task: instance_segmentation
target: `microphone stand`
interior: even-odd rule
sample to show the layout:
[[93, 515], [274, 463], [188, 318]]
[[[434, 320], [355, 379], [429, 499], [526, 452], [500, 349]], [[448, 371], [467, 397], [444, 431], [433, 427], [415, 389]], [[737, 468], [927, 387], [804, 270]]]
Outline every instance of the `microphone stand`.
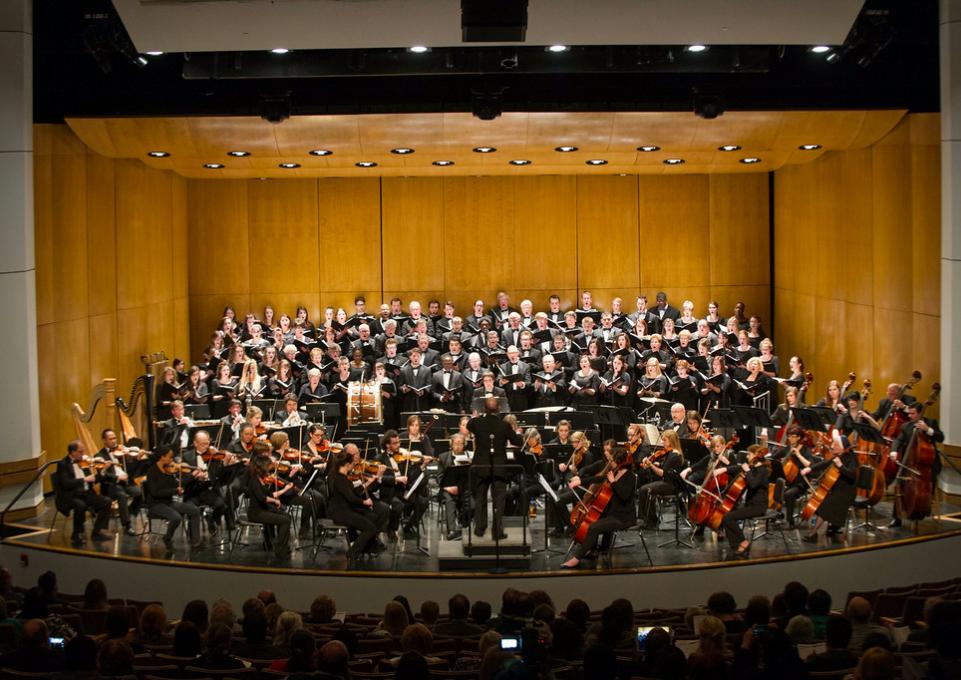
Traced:
[[490, 448], [489, 463], [490, 484], [492, 507], [492, 531], [494, 539], [495, 551], [495, 565], [492, 573], [504, 573], [505, 571], [500, 564], [500, 534], [503, 529], [503, 517], [500, 517], [500, 526], [498, 526], [498, 521], [496, 503], [493, 498], [496, 481], [494, 474], [494, 442], [495, 436], [492, 432], [489, 436], [489, 444]]

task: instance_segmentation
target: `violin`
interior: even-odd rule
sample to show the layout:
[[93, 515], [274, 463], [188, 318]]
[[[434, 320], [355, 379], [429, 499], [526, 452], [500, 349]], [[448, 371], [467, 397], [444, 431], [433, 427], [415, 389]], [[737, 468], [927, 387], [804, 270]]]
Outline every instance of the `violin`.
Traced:
[[219, 450], [211, 446], [208, 450], [200, 454], [201, 459], [208, 463], [212, 461], [222, 461], [227, 457], [227, 452]]
[[398, 463], [406, 462], [410, 463], [419, 464], [426, 461], [427, 462], [433, 460], [433, 457], [424, 454], [418, 451], [411, 451], [402, 448], [396, 453], [392, 454], [393, 460]]
[[667, 456], [673, 449], [662, 448], [654, 452], [649, 456], [641, 461], [640, 467], [647, 469], [658, 464], [658, 461]]
[[78, 464], [81, 469], [98, 471], [103, 470], [115, 464], [111, 461], [99, 458], [94, 458], [84, 457]]
[[191, 472], [197, 469], [195, 466], [191, 466], [184, 463], [171, 462], [164, 464], [163, 471], [167, 474], [172, 475], [185, 472]]
[[532, 445], [528, 447], [527, 452], [532, 455], [539, 457], [543, 454], [543, 445], [539, 443]]
[[357, 462], [347, 475], [349, 481], [356, 481], [366, 477], [375, 477], [379, 475], [384, 466], [375, 462], [366, 462], [363, 460]]

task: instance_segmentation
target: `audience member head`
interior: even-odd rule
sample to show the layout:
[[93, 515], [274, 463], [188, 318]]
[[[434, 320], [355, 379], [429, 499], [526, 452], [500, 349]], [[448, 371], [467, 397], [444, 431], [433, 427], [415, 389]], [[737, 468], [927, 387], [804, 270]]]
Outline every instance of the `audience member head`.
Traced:
[[420, 613], [420, 619], [422, 623], [428, 627], [435, 625], [439, 617], [440, 611], [439, 605], [436, 601], [430, 600], [426, 600], [421, 604]]
[[788, 622], [785, 628], [786, 633], [794, 644], [805, 644], [814, 643], [815, 637], [814, 624], [808, 616], [800, 615], [794, 615]]
[[854, 625], [865, 624], [869, 622], [871, 611], [871, 605], [868, 600], [859, 596], [855, 596], [849, 601], [846, 610], [846, 616]]
[[564, 613], [564, 617], [573, 623], [582, 633], [586, 631], [587, 627], [587, 623], [590, 617], [590, 608], [585, 601], [575, 598], [570, 601], [567, 606]]
[[22, 649], [27, 652], [31, 652], [37, 650], [49, 648], [49, 630], [45, 621], [41, 619], [29, 619], [23, 625], [21, 636], [21, 641]]
[[288, 610], [281, 613], [278, 617], [275, 625], [274, 634], [274, 645], [281, 648], [289, 648], [291, 638], [294, 632], [304, 629], [301, 615], [297, 612]]
[[428, 676], [429, 672], [427, 661], [423, 655], [416, 651], [407, 651], [402, 654], [398, 661], [394, 677], [397, 680], [422, 680]]
[[470, 618], [471, 622], [477, 625], [486, 625], [490, 619], [492, 614], [492, 607], [490, 603], [482, 600], [477, 600], [471, 605], [470, 614]]
[[713, 680], [720, 678], [728, 677], [728, 673], [727, 662], [723, 654], [713, 652], [711, 653], [700, 653], [692, 656], [688, 659], [687, 666], [687, 676], [688, 680]]
[[342, 641], [334, 639], [324, 644], [317, 650], [316, 657], [316, 666], [318, 671], [322, 671], [335, 676], [346, 677], [350, 655], [347, 647]]
[[212, 626], [219, 623], [225, 625], [232, 630], [237, 621], [232, 605], [225, 600], [221, 599], [214, 602], [211, 608], [209, 619], [209, 625]]
[[342, 642], [351, 657], [355, 656], [358, 652], [359, 643], [357, 634], [351, 629], [342, 624], [334, 633], [331, 637], [331, 640]]
[[478, 674], [478, 680], [492, 680], [497, 677], [508, 662], [516, 658], [511, 652], [495, 647], [487, 650], [482, 659], [480, 668]]
[[72, 673], [79, 672], [92, 671], [96, 670], [97, 654], [98, 651], [96, 642], [91, 638], [85, 635], [77, 635], [65, 643], [64, 652], [64, 660], [67, 667]]
[[127, 611], [124, 607], [118, 606], [113, 606], [108, 609], [106, 617], [106, 629], [107, 638], [112, 639], [118, 639], [126, 637], [129, 631], [129, 620]]
[[719, 591], [710, 595], [707, 601], [707, 609], [711, 615], [722, 620], [728, 619], [734, 616], [736, 609], [736, 602], [733, 596], [729, 592], [723, 591]]
[[724, 653], [726, 646], [726, 629], [722, 620], [712, 615], [707, 615], [700, 619], [697, 628], [697, 633], [699, 641], [698, 651], [703, 654]]
[[97, 658], [97, 668], [101, 676], [109, 676], [132, 675], [133, 671], [134, 651], [126, 641], [113, 639], [104, 641], [101, 645]]
[[268, 589], [264, 589], [258, 593], [257, 598], [263, 603], [265, 607], [278, 602], [273, 591]]
[[400, 641], [402, 651], [416, 651], [425, 656], [430, 653], [433, 642], [433, 637], [428, 627], [421, 623], [415, 623], [407, 626], [402, 633]]
[[556, 617], [550, 623], [552, 635], [552, 643], [551, 654], [554, 658], [572, 660], [580, 659], [583, 654], [583, 635], [576, 625], [565, 617]]
[[286, 670], [289, 672], [312, 672], [315, 668], [315, 658], [316, 644], [312, 633], [304, 629], [300, 629], [293, 632], [290, 638], [289, 645], [290, 653]]
[[820, 589], [816, 589], [809, 594], [808, 601], [808, 608], [812, 616], [828, 616], [831, 609], [832, 600], [830, 595], [826, 590]]
[[878, 647], [868, 649], [863, 653], [853, 675], [855, 680], [894, 680], [897, 676], [897, 667], [895, 655], [891, 651]]
[[409, 624], [409, 620], [407, 612], [403, 605], [395, 600], [390, 600], [385, 606], [383, 618], [381, 622], [381, 627], [395, 637], [399, 637]]
[[771, 616], [771, 604], [767, 597], [759, 595], [750, 598], [748, 601], [744, 611], [743, 618], [745, 626], [749, 627], [754, 626], [765, 626], [769, 624]]
[[590, 645], [584, 652], [583, 665], [583, 677], [593, 680], [614, 680], [617, 676], [617, 658], [613, 648], [599, 644]]
[[529, 595], [534, 603], [535, 608], [540, 605], [545, 604], [551, 607], [552, 610], [556, 611], [556, 607], [550, 595], [544, 590], [537, 589], [530, 591]]
[[195, 657], [200, 655], [203, 650], [202, 637], [200, 632], [196, 625], [189, 621], [181, 621], [176, 627], [174, 631], [172, 652], [174, 656], [185, 657]]
[[933, 607], [929, 620], [930, 645], [934, 648], [939, 656], [950, 659], [956, 659], [961, 658], [961, 645], [958, 645], [958, 640], [961, 640], [961, 601], [951, 600], [945, 600], [938, 603]]
[[393, 598], [393, 601], [400, 603], [403, 607], [406, 613], [408, 619], [408, 623], [414, 621], [414, 615], [408, 599], [403, 595], [398, 595]]
[[514, 608], [512, 615], [519, 618], [529, 619], [532, 616], [534, 608], [534, 603], [528, 592], [518, 591], [514, 603]]
[[248, 643], [259, 644], [266, 642], [268, 629], [267, 618], [264, 609], [252, 608], [245, 616], [242, 623], [242, 632]]
[[877, 630], [867, 634], [863, 641], [860, 652], [862, 652], [875, 647], [884, 649], [891, 652], [896, 651], [891, 639], [887, 633], [881, 630]]
[[771, 600], [770, 613], [771, 619], [781, 619], [787, 616], [787, 607], [785, 598], [783, 593], [777, 593]]
[[162, 637], [167, 627], [167, 616], [163, 607], [159, 604], [150, 604], [142, 611], [140, 619], [140, 632], [143, 639], [147, 641], [153, 641]]
[[190, 600], [185, 606], [181, 617], [181, 621], [187, 621], [194, 624], [201, 635], [205, 634], [209, 624], [209, 616], [207, 604], [204, 600]]
[[49, 570], [42, 573], [38, 578], [37, 585], [43, 595], [50, 599], [55, 599], [58, 592], [58, 587], [56, 574], [52, 571]]
[[536, 606], [532, 614], [532, 619], [535, 621], [544, 623], [550, 625], [555, 618], [555, 613], [553, 609], [550, 605], [544, 603]]
[[458, 593], [449, 598], [448, 603], [448, 613], [450, 620], [466, 620], [470, 613], [470, 601], [465, 595]]
[[229, 627], [221, 623], [214, 623], [209, 626], [206, 635], [206, 653], [208, 657], [221, 657], [229, 655], [232, 641], [232, 632]]
[[336, 605], [334, 600], [330, 597], [326, 595], [318, 595], [311, 604], [310, 609], [310, 618], [312, 623], [330, 623], [333, 619], [336, 613]]
[[275, 602], [265, 606], [264, 613], [267, 620], [268, 631], [274, 631], [276, 628], [278, 619], [284, 611], [283, 607]]
[[502, 638], [501, 634], [495, 630], [488, 630], [479, 637], [478, 642], [478, 650], [482, 658], [486, 654], [487, 650], [495, 647], [499, 648], [500, 641]]
[[38, 587], [33, 587], [26, 592], [24, 596], [19, 617], [21, 620], [32, 619], [44, 619], [48, 615], [47, 600], [42, 590]]
[[784, 586], [784, 598], [788, 616], [807, 613], [808, 589], [802, 584], [793, 580]]
[[100, 579], [92, 579], [86, 584], [82, 608], [90, 610], [104, 610], [108, 608], [108, 602], [107, 589], [105, 583]]
[[826, 636], [826, 647], [829, 649], [846, 649], [850, 643], [853, 631], [851, 623], [848, 619], [840, 615], [830, 615], [827, 620], [825, 632]]
[[242, 604], [242, 617], [246, 618], [252, 610], [257, 610], [263, 612], [265, 608], [263, 601], [258, 598], [249, 598]]

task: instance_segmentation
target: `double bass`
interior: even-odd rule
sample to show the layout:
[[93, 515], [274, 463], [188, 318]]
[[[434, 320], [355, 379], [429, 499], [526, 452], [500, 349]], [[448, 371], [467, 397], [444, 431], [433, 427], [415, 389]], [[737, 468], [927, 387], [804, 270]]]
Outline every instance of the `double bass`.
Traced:
[[[906, 414], [903, 410], [895, 408], [893, 404], [881, 424], [880, 432], [887, 442], [892, 442], [897, 438], [908, 419]], [[881, 467], [886, 480], [895, 478], [898, 472], [897, 463], [889, 458], [887, 454], [890, 450], [889, 446], [882, 450], [883, 455], [878, 462]], [[895, 400], [902, 401], [906, 392], [911, 389], [922, 379], [921, 371], [914, 370], [911, 378], [902, 385]]]
[[[897, 491], [900, 504], [900, 517], [912, 520], [923, 519], [930, 514], [933, 496], [933, 466], [938, 454], [933, 441], [927, 434], [915, 427], [902, 457], [902, 466], [897, 478]], [[921, 413], [937, 401], [941, 388], [940, 383], [933, 383], [931, 393], [921, 408]]]
[[[859, 436], [856, 446], [857, 457], [859, 466], [864, 467], [871, 467], [874, 471], [872, 489], [866, 489], [858, 488], [857, 493], [858, 497], [867, 499], [868, 505], [875, 506], [883, 497], [887, 482], [880, 461], [882, 454], [886, 458], [886, 452], [882, 451], [883, 445], [877, 442], [861, 441]], [[860, 393], [862, 408], [871, 392], [872, 384], [871, 379], [864, 379], [863, 388]]]

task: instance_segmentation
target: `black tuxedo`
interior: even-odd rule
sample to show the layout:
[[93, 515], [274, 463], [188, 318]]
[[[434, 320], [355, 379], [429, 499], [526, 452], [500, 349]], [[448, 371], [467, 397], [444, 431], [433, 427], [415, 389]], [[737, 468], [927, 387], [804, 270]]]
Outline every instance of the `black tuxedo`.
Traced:
[[182, 438], [183, 432], [189, 428], [188, 424], [178, 423], [172, 418], [161, 422], [161, 431], [158, 444], [162, 447], [170, 447], [174, 452], [174, 456], [178, 455], [181, 449]]
[[656, 307], [652, 310], [663, 326], [663, 320], [669, 318], [676, 322], [680, 317], [680, 311], [669, 304], [666, 304], [663, 310]]
[[[127, 465], [127, 481], [118, 481], [117, 465], [111, 466], [98, 473], [97, 480], [101, 485], [101, 494], [105, 497], [117, 501], [119, 514], [123, 527], [131, 527], [131, 505], [139, 507], [139, 502], [142, 497], [142, 492], [139, 486], [133, 483], [133, 478], [143, 463], [138, 461]], [[105, 460], [112, 460], [105, 447], [97, 452], [96, 457]], [[130, 504], [130, 498], [135, 500]], [[115, 460], [118, 464], [121, 460]]]
[[[535, 407], [556, 406], [560, 406], [564, 405], [567, 393], [566, 388], [566, 382], [563, 370], [556, 369], [550, 376], [555, 384], [556, 390], [552, 391], [547, 387], [547, 382], [542, 380], [539, 388], [535, 385], [534, 389], [535, 393]], [[537, 380], [537, 376], [532, 376], [532, 380]]]
[[501, 343], [505, 348], [512, 345], [520, 348], [520, 335], [525, 330], [524, 326], [519, 324], [518, 328], [516, 330], [507, 326], [501, 332]]
[[462, 397], [464, 386], [464, 380], [462, 374], [456, 370], [451, 370], [449, 376], [447, 389], [450, 393], [450, 399], [444, 402], [443, 398], [446, 394], [443, 381], [446, 371], [442, 369], [434, 373], [431, 380], [432, 387], [431, 392], [439, 407], [456, 412], [461, 410], [462, 406]]
[[531, 385], [531, 370], [530, 366], [522, 361], [517, 361], [517, 375], [521, 376], [518, 380], [524, 382], [524, 387], [515, 390], [513, 380], [506, 383], [502, 382], [505, 375], [509, 376], [513, 376], [513, 365], [509, 360], [499, 366], [499, 370], [497, 374], [498, 382], [507, 394], [509, 404], [512, 411], [522, 411], [528, 408], [528, 404]]
[[109, 521], [110, 500], [94, 492], [82, 478], [78, 478], [75, 473], [73, 460], [67, 455], [57, 463], [55, 475], [53, 482], [55, 494], [55, 503], [57, 510], [67, 516], [73, 511], [73, 537], [84, 534], [85, 514], [87, 510], [95, 513], [96, 517], [92, 531], [96, 533], [106, 528]]
[[506, 495], [506, 479], [507, 471], [502, 466], [507, 464], [506, 446], [508, 442], [518, 447], [522, 445], [522, 437], [498, 416], [489, 414], [470, 419], [467, 428], [475, 436], [475, 453], [473, 459], [473, 470], [477, 473], [474, 477], [475, 482], [474, 499], [475, 535], [481, 536], [487, 529], [487, 494], [492, 485], [493, 517], [493, 532], [495, 536], [503, 534], [502, 520]]
[[[413, 367], [408, 364], [401, 371], [399, 382], [401, 389], [405, 386], [421, 389], [431, 387], [431, 370], [421, 365], [418, 369], [415, 377]], [[402, 410], [408, 412], [415, 412], [428, 410], [430, 406], [429, 388], [419, 395], [412, 391], [404, 392]]]

